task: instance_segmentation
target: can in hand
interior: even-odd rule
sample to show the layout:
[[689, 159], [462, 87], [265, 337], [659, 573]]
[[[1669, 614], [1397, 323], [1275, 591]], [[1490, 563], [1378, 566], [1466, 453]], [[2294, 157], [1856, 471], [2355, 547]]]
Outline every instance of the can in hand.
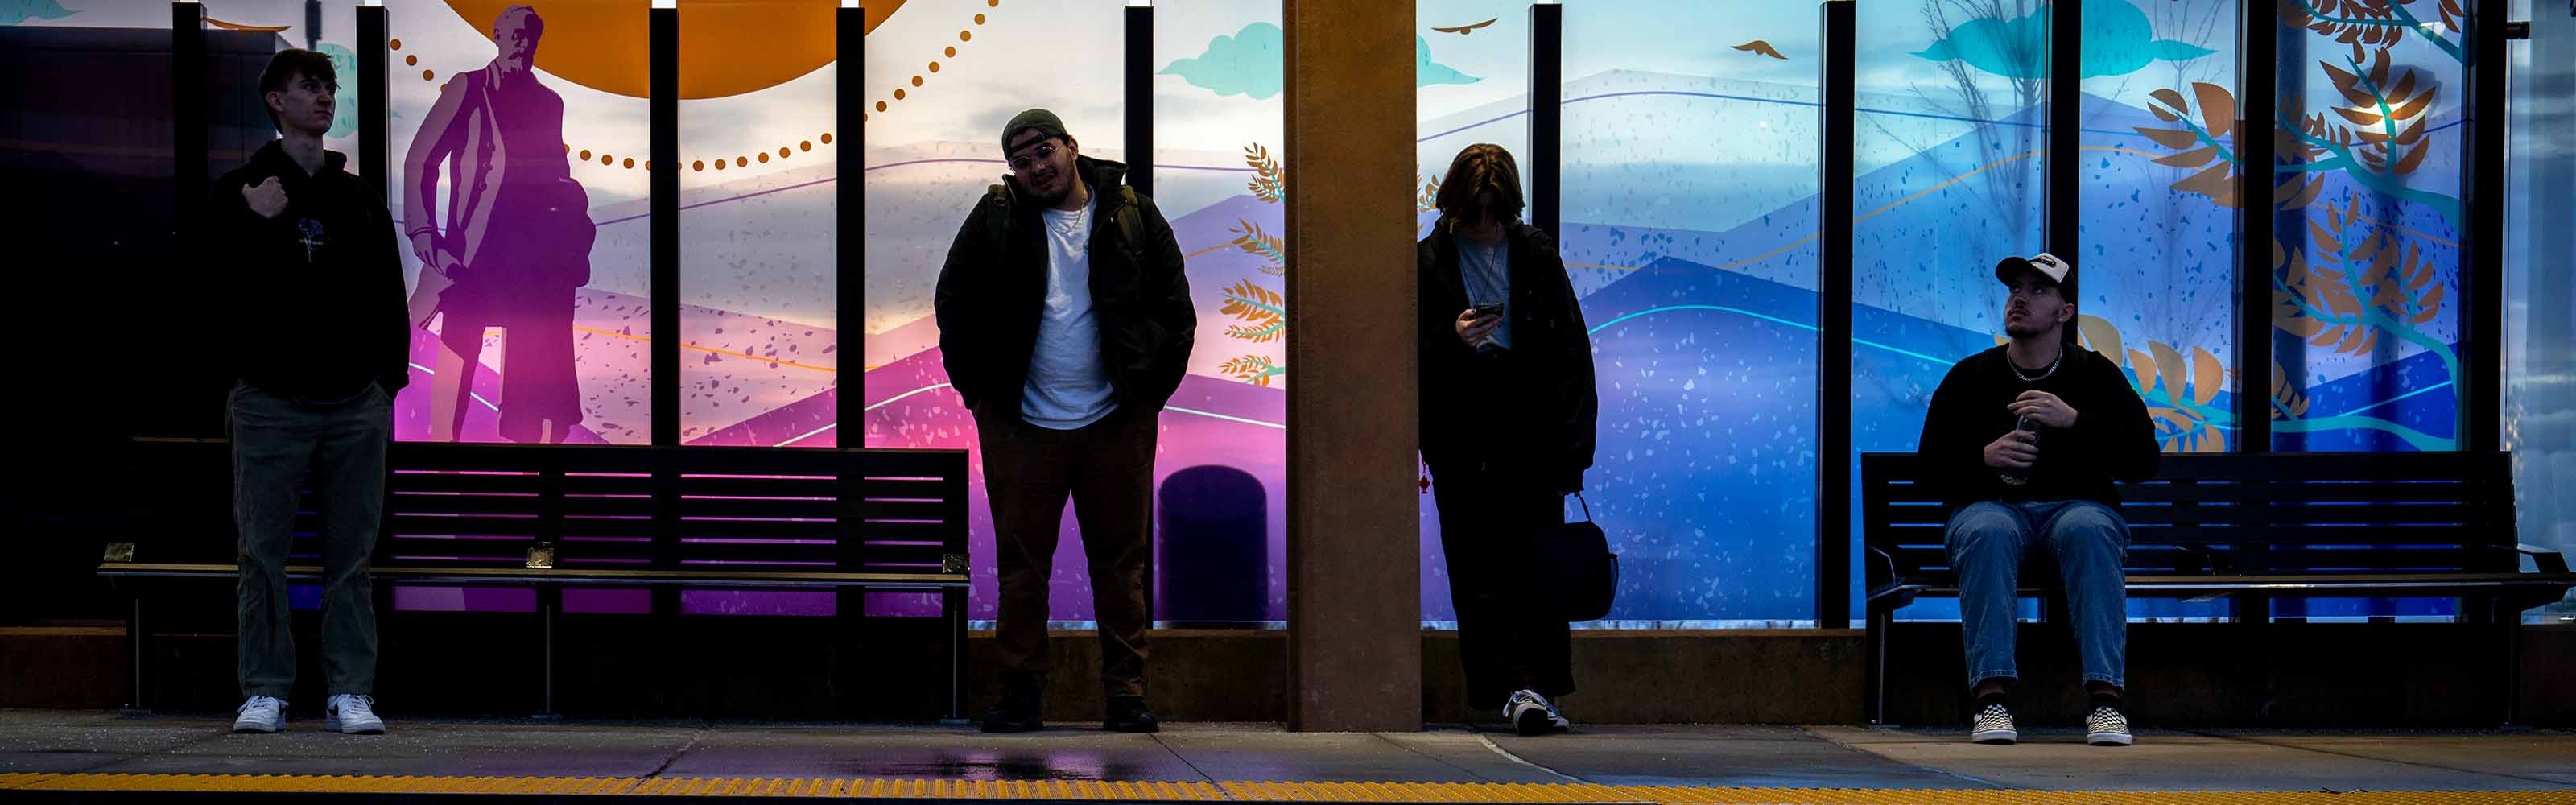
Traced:
[[[2023, 486], [2029, 481], [2028, 470], [2022, 469], [2005, 468], [2000, 471], [2000, 481], [2011, 486]], [[2041, 424], [2031, 416], [2026, 414], [2017, 418], [2016, 430], [2032, 432], [2035, 447]]]

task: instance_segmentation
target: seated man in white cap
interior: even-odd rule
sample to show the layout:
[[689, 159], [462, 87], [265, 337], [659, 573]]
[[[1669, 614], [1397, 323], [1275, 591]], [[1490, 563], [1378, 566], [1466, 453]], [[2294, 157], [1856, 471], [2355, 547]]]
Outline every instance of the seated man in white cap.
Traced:
[[1952, 566], [1957, 569], [1968, 676], [1976, 700], [1972, 739], [1980, 743], [2012, 744], [2019, 738], [2005, 695], [2017, 679], [2015, 653], [2018, 576], [2027, 555], [2042, 550], [2055, 561], [2069, 603], [2089, 700], [2088, 742], [2098, 745], [2128, 745], [2132, 739], [2122, 707], [2126, 614], [2123, 563], [2129, 532], [2120, 515], [2114, 482], [2142, 482], [2155, 476], [2160, 449], [2143, 403], [2115, 362], [2073, 343], [2078, 281], [2071, 263], [2045, 253], [2004, 259], [1994, 271], [2008, 290], [2004, 325], [2010, 341], [1957, 362], [1933, 396], [1919, 444], [1922, 468], [1950, 507], [1946, 539]]

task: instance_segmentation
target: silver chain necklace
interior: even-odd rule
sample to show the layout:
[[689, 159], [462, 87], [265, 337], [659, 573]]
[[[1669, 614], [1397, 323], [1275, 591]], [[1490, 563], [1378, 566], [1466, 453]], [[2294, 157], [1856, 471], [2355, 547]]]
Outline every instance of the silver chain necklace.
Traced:
[[2059, 353], [2048, 367], [2035, 375], [2023, 372], [2018, 365], [2013, 362], [2007, 353], [2006, 360], [2007, 364], [2021, 381], [2034, 382], [2045, 379], [2053, 374], [2060, 367], [2066, 350], [2062, 346]]

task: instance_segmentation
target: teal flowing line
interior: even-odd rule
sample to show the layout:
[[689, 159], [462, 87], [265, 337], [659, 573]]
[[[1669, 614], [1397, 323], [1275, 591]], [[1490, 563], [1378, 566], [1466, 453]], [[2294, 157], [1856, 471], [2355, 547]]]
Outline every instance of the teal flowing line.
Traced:
[[2412, 397], [2444, 388], [2452, 385], [2452, 381], [2447, 380], [2440, 383], [2429, 386], [2375, 403], [2350, 410], [2338, 416], [2351, 416], [2375, 408], [2395, 403]]
[[[1819, 331], [1816, 326], [1734, 307], [1710, 305], [1674, 305], [1645, 310], [1618, 317], [1590, 329], [1587, 334], [1596, 334], [1610, 327], [1635, 318], [1662, 312], [1689, 310], [1700, 310], [1733, 313], [1800, 329], [1811, 332]], [[1852, 338], [1852, 344], [1868, 347], [1915, 358], [1946, 367], [1954, 365], [1955, 361], [1924, 354], [1859, 338]]]

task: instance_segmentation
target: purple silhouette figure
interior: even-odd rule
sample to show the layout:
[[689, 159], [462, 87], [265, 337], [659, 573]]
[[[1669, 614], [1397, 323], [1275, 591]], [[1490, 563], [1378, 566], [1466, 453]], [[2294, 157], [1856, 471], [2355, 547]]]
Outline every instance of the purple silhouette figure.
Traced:
[[[424, 267], [413, 305], [415, 323], [425, 327], [433, 317], [441, 318], [441, 350], [432, 385], [431, 439], [452, 442], [462, 427], [486, 329], [501, 329], [499, 431], [504, 438], [520, 442], [558, 442], [583, 416], [574, 360], [572, 327], [576, 290], [589, 281], [589, 252], [596, 235], [583, 187], [571, 178], [562, 134], [564, 105], [560, 95], [541, 84], [531, 66], [545, 23], [530, 6], [514, 5], [503, 11], [492, 26], [497, 55], [486, 68], [453, 76], [419, 126], [404, 163], [410, 245]], [[442, 177], [447, 187], [445, 205], [437, 204]]]

